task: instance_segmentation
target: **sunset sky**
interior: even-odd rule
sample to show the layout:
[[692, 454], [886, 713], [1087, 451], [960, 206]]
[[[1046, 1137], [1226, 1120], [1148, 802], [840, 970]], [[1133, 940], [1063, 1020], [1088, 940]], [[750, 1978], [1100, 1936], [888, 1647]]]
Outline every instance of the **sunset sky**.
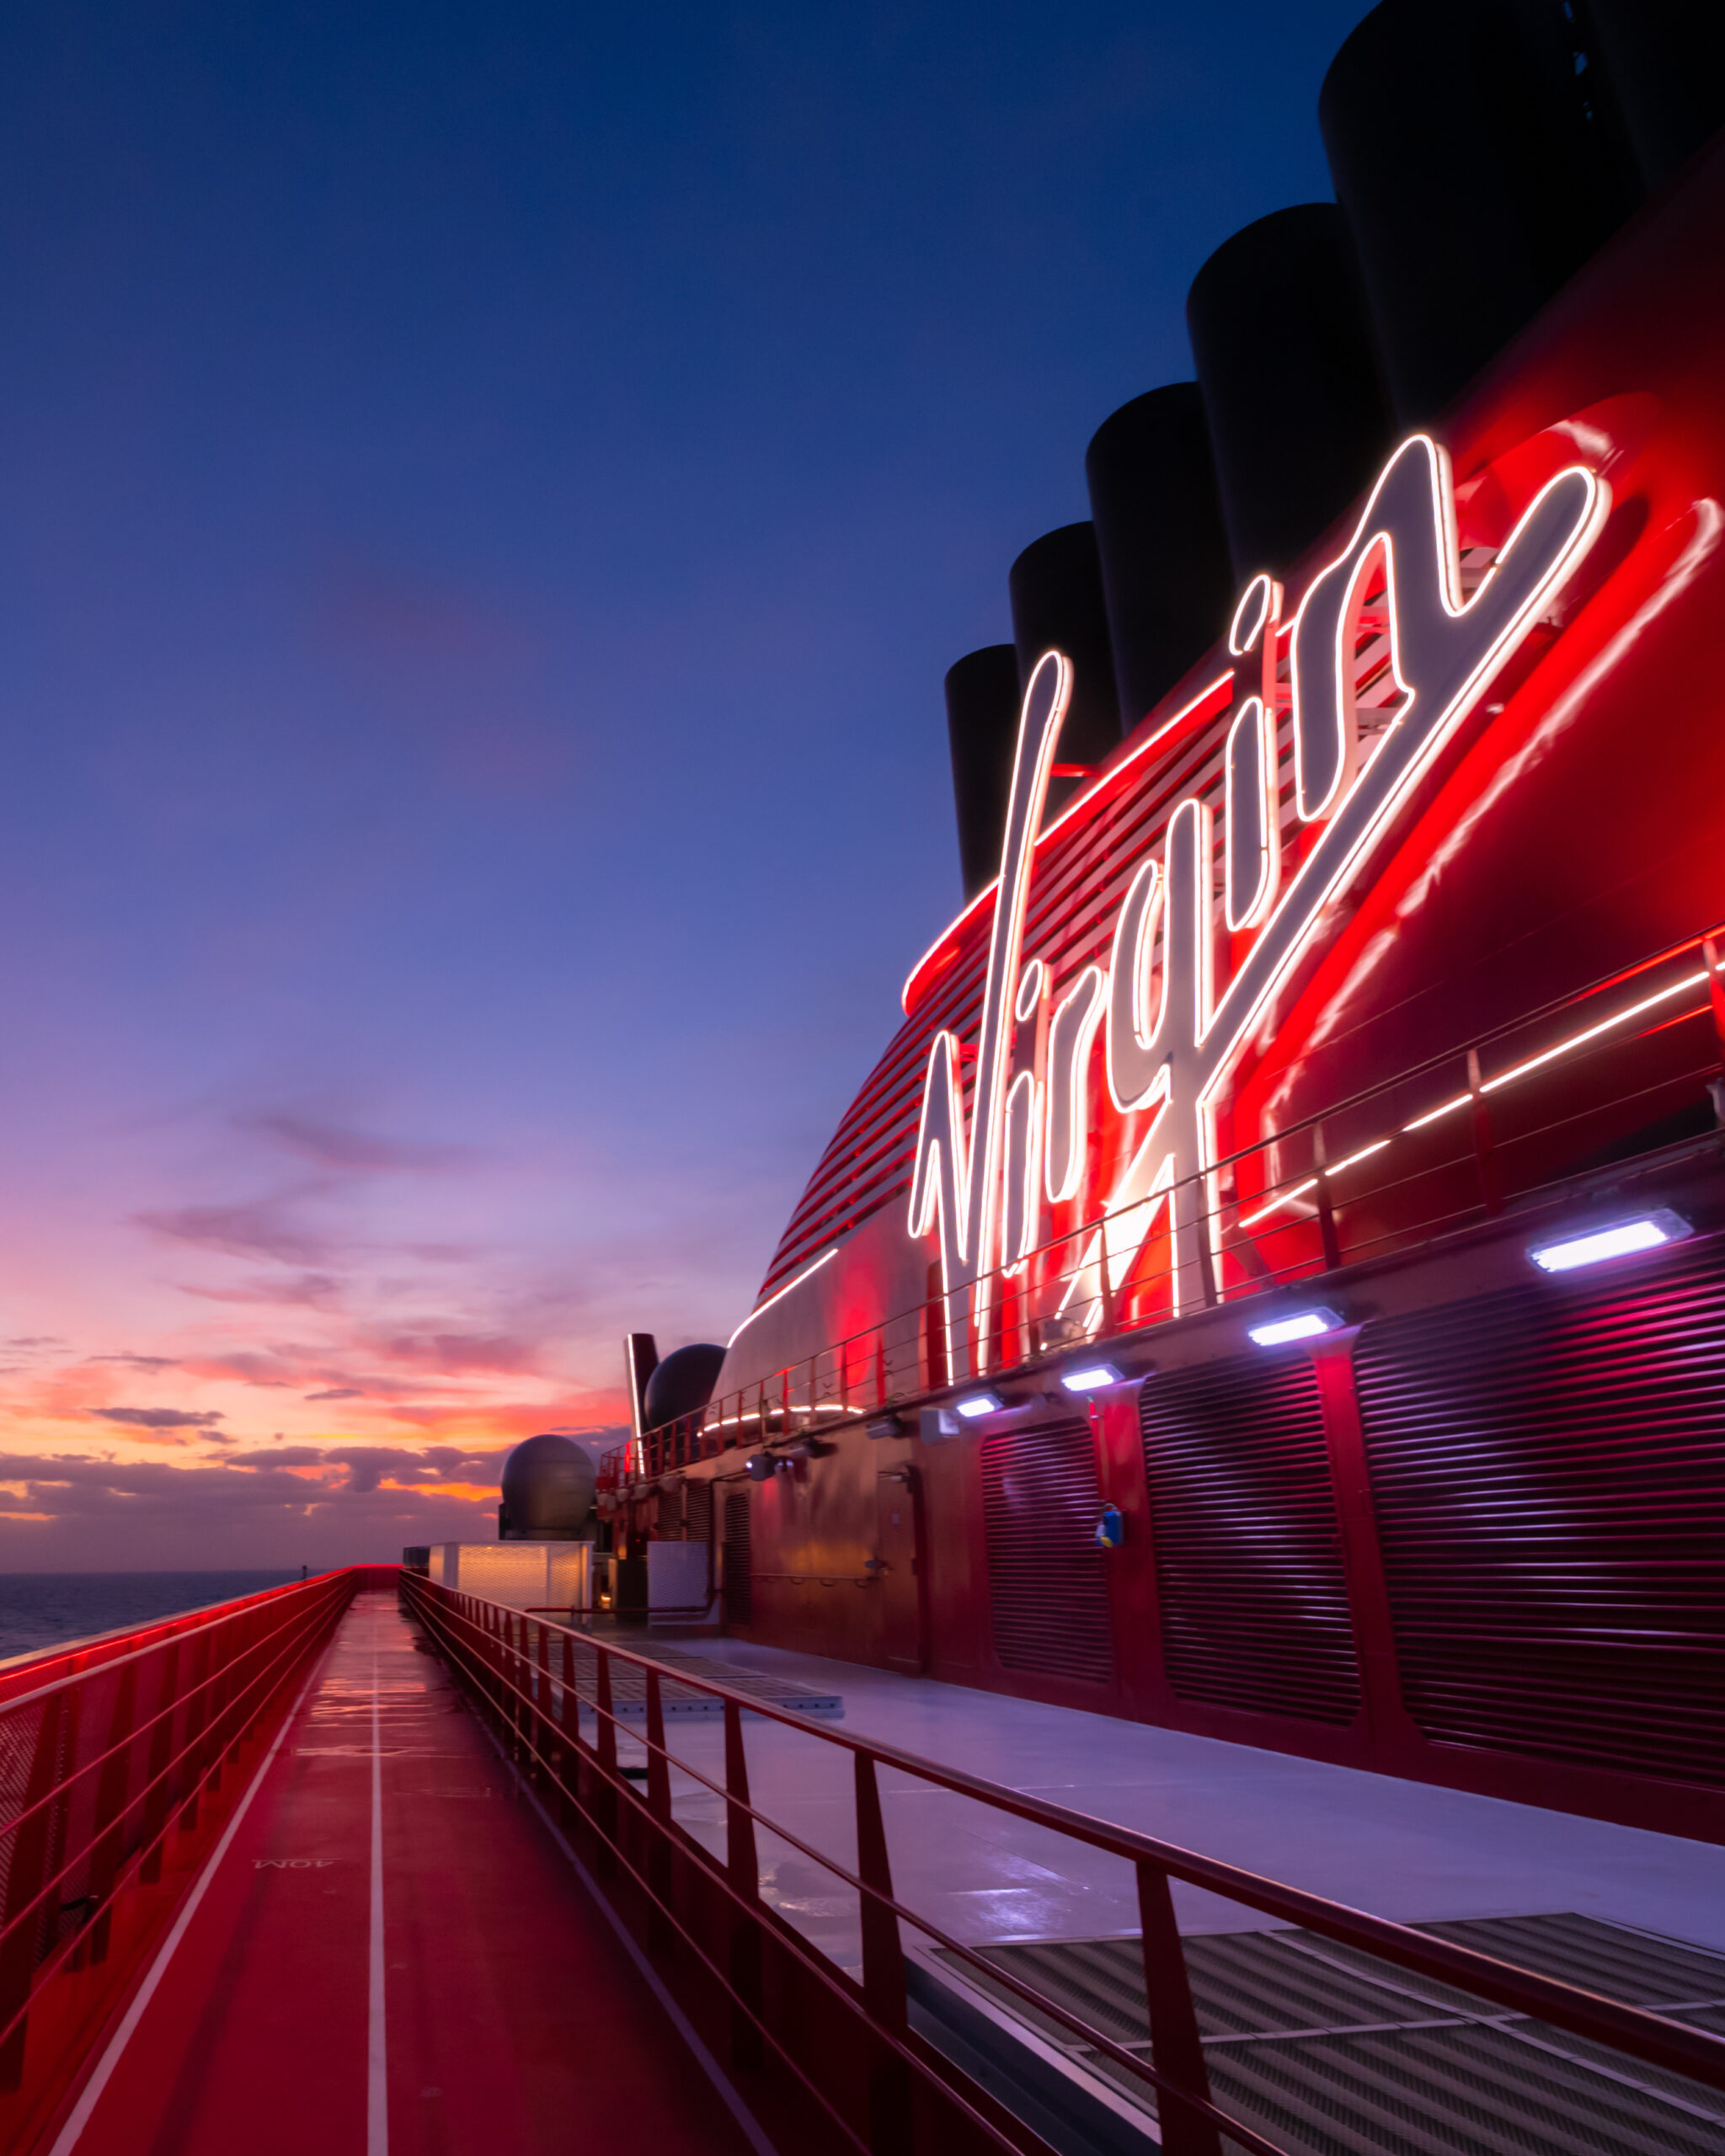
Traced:
[[1314, 112], [1322, 68], [1364, 4], [715, 5], [159, 4], [17, 0], [0, 15], [0, 888], [1, 1570], [326, 1565], [493, 1531], [498, 1461], [522, 1434], [620, 1423], [620, 1334], [724, 1339], [746, 1312], [785, 1218], [841, 1108], [894, 1028], [899, 981], [959, 894], [939, 682], [953, 659], [1007, 635], [1006, 566], [1031, 537], [1085, 514], [1081, 451], [1096, 424], [1132, 394], [1188, 373], [1183, 296], [1204, 255], [1249, 218], [1327, 191]]

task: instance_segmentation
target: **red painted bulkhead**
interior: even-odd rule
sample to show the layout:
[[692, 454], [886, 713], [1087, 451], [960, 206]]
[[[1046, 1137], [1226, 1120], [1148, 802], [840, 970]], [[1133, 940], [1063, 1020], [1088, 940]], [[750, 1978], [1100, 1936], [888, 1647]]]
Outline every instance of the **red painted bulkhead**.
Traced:
[[[1529, 1278], [1525, 1236], [1496, 1224], [1361, 1269], [1364, 1322], [1329, 1343], [1255, 1361], [1234, 1305], [1162, 1326], [1151, 1305], [1133, 1311], [1158, 1376], [1089, 1414], [1047, 1412], [982, 1438], [869, 1439], [855, 1421], [762, 1485], [743, 1480], [735, 1451], [686, 1470], [720, 1480], [719, 1501], [750, 1506], [750, 1637], [1118, 1715], [1717, 1838], [1725, 1737], [1692, 1721], [1707, 1610], [1704, 1535], [1725, 1404], [1725, 1243], [1707, 1234], [1623, 1280], [1557, 1289]], [[1493, 545], [1555, 464], [1579, 457], [1607, 476], [1611, 515], [1579, 579], [1464, 731], [1236, 1083], [1226, 1142], [1243, 1144], [1725, 921], [1725, 704], [1718, 652], [1725, 582], [1725, 154], [1718, 150], [1613, 239], [1434, 429], [1452, 456], [1463, 547]], [[818, 1169], [762, 1287], [763, 1302], [835, 1243], [837, 1256], [742, 1336], [720, 1387], [744, 1385], [916, 1304], [933, 1247], [906, 1235], [904, 1209], [927, 1043], [938, 1026], [973, 1038], [991, 907], [983, 902], [915, 979], [909, 1016]], [[1215, 744], [1218, 698], [1150, 757], [1138, 748], [1225, 667], [1212, 655], [1128, 739], [1109, 787], [1039, 855], [1023, 947], [1063, 979], [1103, 949], [1124, 883]], [[1674, 1171], [1698, 1228], [1725, 1229], [1717, 1157]], [[884, 1537], [916, 1555], [913, 1594], [883, 1591]], [[1083, 1554], [1102, 1502], [1124, 1514], [1125, 1546]], [[1626, 1134], [1670, 1105], [1658, 1092], [1588, 1140]], [[1215, 1487], [1204, 1429], [1227, 1433], [1232, 1493]], [[1333, 532], [1290, 580], [1290, 597], [1336, 549]], [[1517, 1598], [1530, 1565], [1548, 1584], [1539, 1606]], [[1279, 1550], [1281, 1571], [1258, 1562], [1254, 1533]], [[1026, 1646], [1039, 1594], [1049, 1640]]]

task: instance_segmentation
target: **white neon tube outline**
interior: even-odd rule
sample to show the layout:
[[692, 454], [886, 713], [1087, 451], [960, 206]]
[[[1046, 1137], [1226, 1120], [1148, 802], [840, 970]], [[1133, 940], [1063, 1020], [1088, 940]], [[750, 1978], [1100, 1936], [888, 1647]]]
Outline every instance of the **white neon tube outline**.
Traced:
[[[1386, 463], [1347, 545], [1314, 579], [1295, 622], [1295, 654], [1311, 595], [1363, 547], [1356, 570], [1384, 552], [1392, 660], [1402, 643], [1398, 611], [1402, 601], [1389, 532], [1371, 532], [1384, 496], [1410, 457], [1423, 456], [1427, 504], [1435, 496], [1449, 506], [1431, 510], [1439, 554], [1436, 604], [1448, 622], [1458, 622], [1481, 606], [1526, 531], [1557, 489], [1581, 485], [1581, 499], [1568, 529], [1543, 561], [1535, 561], [1532, 581], [1488, 641], [1470, 654], [1468, 669], [1419, 729], [1404, 760], [1391, 745], [1408, 729], [1416, 701], [1407, 693], [1355, 782], [1308, 854], [1214, 1011], [1188, 1047], [1172, 1046], [1168, 1055], [1194, 1066], [1196, 1172], [1207, 1178], [1215, 1157], [1214, 1103], [1269, 1000], [1295, 967], [1326, 920], [1329, 905], [1475, 704], [1482, 688], [1526, 634], [1598, 535], [1609, 505], [1609, 492], [1597, 475], [1576, 464], [1564, 468], [1539, 489], [1465, 608], [1450, 603], [1460, 584], [1448, 461], [1438, 443], [1423, 433], [1408, 437]], [[1148, 1149], [1142, 1146], [1103, 1209], [1106, 1216], [1134, 1209], [1139, 1248], [1161, 1209], [1148, 1203], [1156, 1190], [1136, 1187]], [[1358, 602], [1359, 575], [1349, 574], [1331, 662], [1340, 666], [1339, 648]], [[1213, 957], [1207, 915], [1199, 915], [1195, 931], [1200, 973]], [[1218, 1208], [1198, 1208], [1207, 1220], [1211, 1264], [1220, 1257]], [[1344, 680], [1334, 683], [1338, 701], [1351, 694], [1354, 670], [1349, 647]], [[1177, 1131], [1166, 1141], [1175, 1152], [1184, 1150], [1186, 1134]], [[1135, 1248], [1125, 1251], [1116, 1284], [1135, 1258]], [[1177, 1310], [1183, 1260], [1171, 1274]], [[1191, 803], [1182, 803], [1169, 822], [1167, 851], [1178, 817]], [[1171, 1230], [1180, 1232], [1171, 1207]]]
[[1010, 1193], [1005, 1193], [1001, 1222], [1001, 1267], [1009, 1277], [1017, 1273], [1038, 1243], [1038, 1214], [1042, 1177], [1041, 1158], [1044, 1122], [1041, 1086], [1033, 1070], [1020, 1070], [1008, 1088], [1002, 1113], [1007, 1129], [1003, 1171], [1011, 1177], [1014, 1145], [1015, 1116], [1021, 1120], [1023, 1134], [1016, 1205]]
[[[943, 1030], [931, 1042], [925, 1074], [907, 1219], [907, 1232], [916, 1241], [940, 1219], [943, 1323], [949, 1374], [960, 1374], [952, 1333], [954, 1290], [976, 1287], [973, 1322], [978, 1373], [986, 1362], [993, 1252], [996, 1249], [1002, 1193], [1001, 1165], [1011, 1015], [1015, 1006], [1024, 921], [1034, 858], [1037, 830], [1059, 737], [1071, 704], [1073, 671], [1065, 654], [1049, 649], [1033, 669], [1023, 698], [1002, 847], [1002, 865], [991, 937], [977, 1053], [977, 1075], [972, 1116], [966, 1119], [960, 1081], [961, 1048], [956, 1035]], [[940, 1138], [929, 1133], [937, 1100], [949, 1158], [943, 1161]]]
[[[1130, 988], [1130, 1029], [1135, 1056], [1147, 1058], [1154, 1054], [1168, 1015], [1169, 988], [1167, 878], [1162, 862], [1154, 858], [1141, 864], [1120, 904], [1104, 978], [1103, 1009], [1108, 1008], [1124, 967]], [[1104, 1064], [1108, 1091], [1115, 1108], [1124, 1115], [1151, 1103], [1152, 1091], [1128, 1092], [1119, 1067], [1121, 1059], [1117, 1049], [1117, 1027], [1110, 1022], [1104, 1038]], [[1154, 1021], [1146, 1023], [1146, 977], [1153, 969], [1156, 981], [1156, 1007]], [[1159, 937], [1162, 950], [1159, 963], [1156, 953]]]
[[[1225, 829], [1224, 916], [1228, 929], [1234, 933], [1258, 926], [1270, 912], [1276, 895], [1280, 857], [1275, 718], [1261, 696], [1252, 696], [1242, 704], [1230, 727], [1224, 753]], [[1235, 745], [1236, 734], [1245, 727], [1255, 727], [1258, 743], [1253, 808], [1258, 821], [1258, 873], [1246, 907], [1237, 913], [1234, 871], [1237, 815]]]
[[[1227, 649], [1235, 658], [1247, 655], [1267, 628], [1279, 617], [1283, 585], [1267, 572], [1259, 572], [1247, 584], [1235, 610], [1227, 635]], [[1255, 597], [1258, 606], [1249, 627], [1242, 627], [1242, 616]]]
[[[1407, 723], [1413, 702], [1408, 695], [1385, 731], [1365, 771], [1299, 868], [1277, 909], [1225, 993], [1215, 1019], [1228, 1018], [1231, 1039], [1199, 1095], [1201, 1112], [1213, 1102], [1262, 1011], [1316, 933], [1331, 899], [1437, 757], [1488, 680], [1529, 633], [1557, 588], [1568, 578], [1597, 537], [1609, 509], [1609, 489], [1597, 474], [1572, 464], [1541, 487], [1462, 612], [1472, 612], [1498, 579], [1501, 565], [1556, 488], [1578, 478], [1583, 483], [1582, 511], [1530, 588], [1431, 723], [1414, 753], [1349, 834], [1347, 811], [1362, 797], [1370, 772], [1392, 768], [1383, 761], [1390, 741]], [[1386, 483], [1404, 456], [1418, 447], [1430, 458], [1433, 487], [1450, 489], [1449, 459], [1432, 437], [1417, 434], [1402, 445], [1384, 469], [1348, 546], [1331, 567], [1343, 563], [1374, 517]], [[1299, 929], [1279, 954], [1273, 948], [1277, 923], [1295, 917], [1296, 897], [1308, 883], [1314, 886]], [[1392, 559], [1387, 594], [1392, 655], [1397, 648], [1397, 590]], [[1439, 528], [1454, 539], [1453, 496]], [[1243, 985], [1248, 999], [1236, 1017], [1229, 1008]], [[1344, 841], [1333, 863], [1328, 857], [1338, 831]], [[1442, 590], [1439, 602], [1456, 618]], [[1306, 601], [1295, 618], [1296, 635]]]
[[749, 1314], [731, 1335], [726, 1344], [727, 1353], [745, 1330], [774, 1305], [801, 1285], [838, 1255], [840, 1245], [834, 1244], [796, 1276]]
[[[1035, 849], [1039, 852], [1075, 818], [1083, 815], [1101, 792], [1114, 787], [1121, 777], [1173, 732], [1186, 724], [1204, 706], [1215, 701], [1228, 686], [1231, 676], [1225, 673], [1213, 679], [1151, 734], [1107, 769], [1035, 837]], [[948, 943], [977, 911], [998, 892], [999, 878], [986, 884], [929, 944], [910, 970], [900, 992], [900, 1006], [908, 1017], [912, 1006], [912, 992], [925, 967]]]
[[[1337, 762], [1322, 806], [1353, 782], [1216, 1006], [1210, 975], [1215, 953], [1209, 892], [1214, 842], [1207, 806], [1194, 797], [1178, 803], [1163, 839], [1167, 872], [1159, 885], [1148, 863], [1134, 879], [1117, 925], [1108, 985], [1111, 1049], [1121, 1016], [1130, 1024], [1134, 1061], [1146, 1065], [1161, 1043], [1176, 979], [1192, 1002], [1190, 1038], [1171, 1042], [1156, 1070], [1129, 1090], [1110, 1055], [1109, 1089], [1122, 1112], [1156, 1106], [1160, 1112], [1106, 1205], [1099, 1245], [1111, 1279], [1124, 1279], [1162, 1209], [1148, 1201], [1167, 1190], [1176, 1310], [1186, 1260], [1173, 1187], [1189, 1142], [1202, 1179], [1215, 1161], [1215, 1104], [1260, 1013], [1319, 931], [1331, 900], [1426, 771], [1482, 691], [1598, 535], [1610, 499], [1602, 480], [1579, 464], [1565, 467], [1537, 492], [1473, 595], [1461, 606], [1450, 467], [1440, 446], [1423, 434], [1408, 437], [1384, 467], [1349, 542], [1309, 585], [1292, 629], [1295, 730], [1315, 716], [1302, 708], [1297, 676], [1301, 636], [1316, 595], [1344, 568], [1330, 652]], [[926, 1077], [909, 1228], [915, 1237], [928, 1227], [944, 1180], [964, 1204], [958, 1235], [943, 1234], [943, 1278], [950, 1355], [953, 1251], [972, 1282], [993, 1246], [991, 1232], [966, 1250], [972, 1217], [992, 1230], [996, 1206], [999, 1058], [993, 1051], [1002, 916], [1019, 930], [1038, 841], [1032, 835], [1017, 851], [1009, 833], [1002, 867], [1013, 877], [992, 934], [980, 1054], [985, 1182], [980, 1193], [957, 1076], [958, 1044], [950, 1033], [936, 1036]], [[1362, 770], [1350, 769], [1355, 634], [1365, 581], [1382, 562], [1391, 669], [1403, 698]], [[1432, 520], [1431, 590], [1403, 590], [1395, 552], [1400, 514], [1373, 530], [1388, 492], [1415, 458], [1423, 460], [1423, 510]], [[1580, 499], [1549, 547], [1516, 568], [1514, 599], [1503, 616], [1486, 600], [1551, 497], [1580, 483]], [[1158, 893], [1164, 910], [1163, 989], [1154, 1034], [1143, 1034], [1144, 976]], [[955, 1157], [943, 1177], [927, 1124], [943, 1076], [947, 1131]], [[1193, 1082], [1193, 1130], [1162, 1132], [1162, 1114]], [[1172, 885], [1177, 848], [1196, 894], [1182, 894], [1180, 936], [1172, 935]], [[1442, 629], [1474, 615], [1487, 622], [1487, 640], [1446, 641]], [[1414, 691], [1402, 663], [1409, 637], [1431, 675]], [[1135, 1217], [1117, 1262], [1108, 1225], [1130, 1209]], [[1014, 819], [1028, 711], [1028, 699], [1014, 761]], [[1219, 1255], [1217, 1208], [1210, 1206], [1207, 1235], [1212, 1263]], [[985, 1343], [988, 1285], [985, 1276], [977, 1298], [979, 1339]], [[1436, 694], [1437, 707], [1416, 712], [1416, 699]]]
[[[1045, 1135], [1043, 1150], [1046, 1194], [1051, 1204], [1064, 1202], [1074, 1196], [1080, 1184], [1087, 1151], [1088, 1133], [1085, 1079], [1096, 1032], [1103, 1017], [1106, 1002], [1106, 979], [1103, 969], [1093, 963], [1082, 969], [1055, 1012], [1049, 1024]], [[1055, 1182], [1054, 1138], [1056, 1119], [1056, 1087], [1060, 1097], [1057, 1118], [1063, 1123], [1065, 1139], [1064, 1166], [1057, 1187]], [[1076, 1020], [1067, 1017], [1076, 1008]]]

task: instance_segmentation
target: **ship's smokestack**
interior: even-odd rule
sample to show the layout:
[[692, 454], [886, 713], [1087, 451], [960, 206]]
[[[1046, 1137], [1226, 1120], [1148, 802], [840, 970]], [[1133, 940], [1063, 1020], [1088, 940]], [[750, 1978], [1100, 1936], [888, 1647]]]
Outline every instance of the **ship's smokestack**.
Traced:
[[[1725, 9], [1717, 0], [1587, 0], [1577, 11], [1589, 64], [1584, 76], [1603, 75], [1640, 183], [1649, 193], [1664, 185], [1725, 122]], [[1588, 82], [1596, 104], [1599, 100], [1596, 82]]]
[[1099, 426], [1087, 451], [1086, 467], [1120, 712], [1130, 731], [1221, 633], [1230, 616], [1233, 578], [1203, 400], [1197, 384], [1187, 382], [1151, 390], [1118, 409]]
[[1342, 213], [1333, 204], [1314, 203], [1277, 211], [1237, 232], [1208, 258], [1190, 287], [1186, 312], [1236, 586], [1263, 569], [1282, 574], [1368, 484], [1391, 442], [1393, 428], [1353, 247]]
[[1119, 743], [1121, 725], [1096, 529], [1086, 521], [1060, 527], [1029, 544], [1012, 563], [1008, 575], [1009, 594], [1020, 689], [1026, 687], [1039, 659], [1050, 648], [1064, 651], [1075, 669], [1072, 701], [1059, 740], [1059, 761], [1097, 766]]
[[944, 689], [962, 876], [967, 903], [998, 873], [1009, 793], [1020, 701], [1017, 656], [1013, 644], [984, 646], [959, 659], [945, 675]]
[[1571, 23], [1556, 0], [1382, 0], [1342, 45], [1320, 91], [1319, 119], [1337, 195], [1354, 238], [1394, 409], [1404, 426], [1430, 421], [1575, 271], [1633, 205], [1636, 189], [1613, 155], [1610, 131], [1588, 99]]

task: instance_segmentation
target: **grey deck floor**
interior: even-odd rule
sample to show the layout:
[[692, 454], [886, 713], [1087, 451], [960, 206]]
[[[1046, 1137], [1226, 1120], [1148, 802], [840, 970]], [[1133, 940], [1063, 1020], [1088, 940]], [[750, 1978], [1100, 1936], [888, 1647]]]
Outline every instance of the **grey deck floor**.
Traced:
[[[1725, 1848], [1213, 1740], [732, 1640], [679, 1641], [685, 1650], [844, 1696], [844, 1727], [1394, 1919], [1413, 1922], [1575, 1911], [1725, 1951]], [[1091, 1938], [1137, 1931], [1134, 1883], [1127, 1865], [890, 1772], [881, 1784], [895, 1886], [900, 1897], [969, 1944], [1037, 1938]], [[851, 1759], [812, 1735], [751, 1721], [746, 1737], [755, 1802], [815, 1847], [848, 1864], [854, 1860]], [[846, 1965], [858, 1959], [855, 1897], [805, 1857], [769, 1838], [761, 1847], [764, 1893], [810, 1939]], [[1262, 1929], [1267, 1919], [1197, 1889], [1175, 1889], [1182, 1928], [1195, 1933]], [[722, 1733], [713, 1721], [675, 1724], [667, 1735], [673, 1753], [723, 1780]], [[721, 1803], [681, 1774], [673, 1785], [676, 1816], [704, 1842], [723, 1848]]]

